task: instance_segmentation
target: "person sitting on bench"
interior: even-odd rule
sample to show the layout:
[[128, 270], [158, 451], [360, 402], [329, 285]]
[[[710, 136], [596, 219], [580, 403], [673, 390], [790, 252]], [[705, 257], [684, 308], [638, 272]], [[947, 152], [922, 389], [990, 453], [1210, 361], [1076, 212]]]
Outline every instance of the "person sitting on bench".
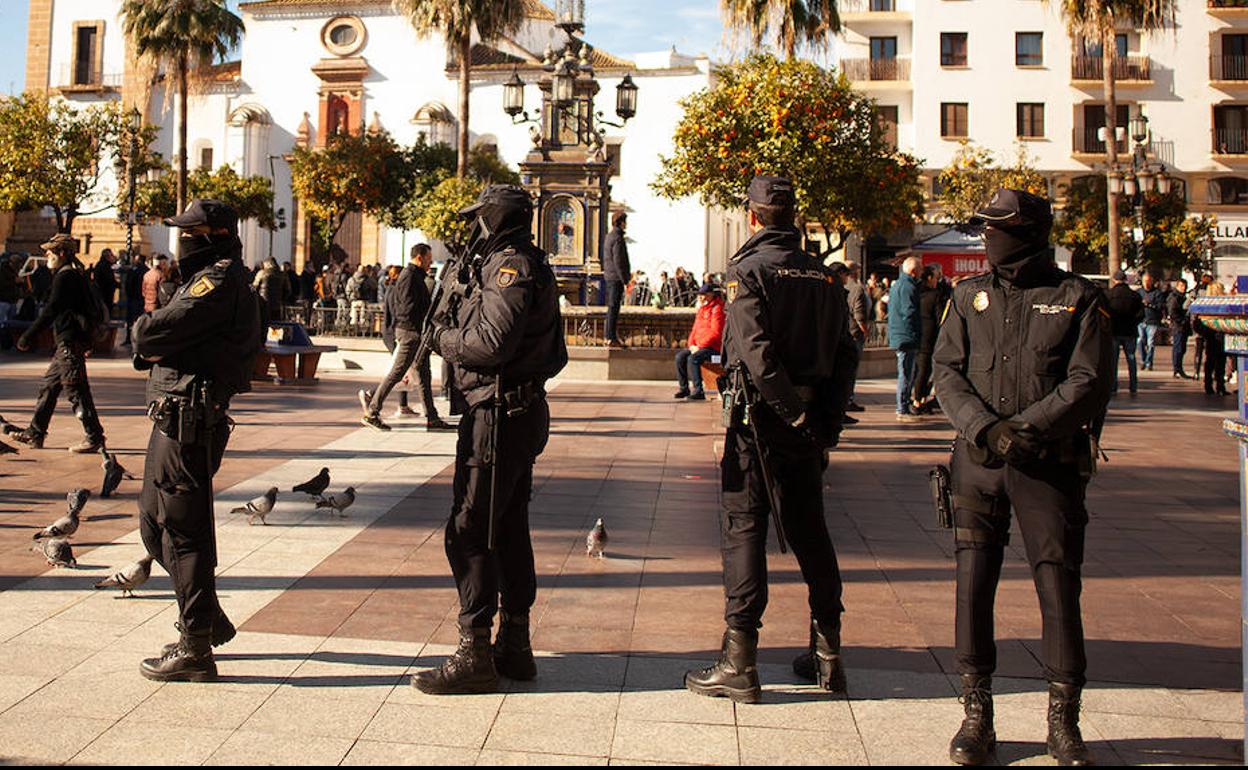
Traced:
[[[676, 399], [705, 400], [701, 366], [720, 354], [725, 321], [724, 301], [716, 286], [708, 282], [702, 285], [698, 294], [698, 307], [695, 322], [688, 339], [688, 348], [678, 352], [675, 358], [679, 389], [674, 395]], [[693, 387], [690, 391], [690, 380]]]

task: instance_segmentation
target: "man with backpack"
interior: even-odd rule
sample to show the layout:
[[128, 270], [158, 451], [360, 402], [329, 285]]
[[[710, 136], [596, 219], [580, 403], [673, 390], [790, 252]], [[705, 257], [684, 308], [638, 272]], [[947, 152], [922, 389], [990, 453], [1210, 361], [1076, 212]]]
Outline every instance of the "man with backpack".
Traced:
[[67, 234], [58, 234], [41, 246], [46, 254], [48, 268], [53, 274], [49, 298], [37, 318], [16, 343], [19, 350], [30, 350], [44, 329], [52, 328], [56, 347], [55, 355], [44, 377], [30, 425], [13, 438], [35, 448], [41, 448], [60, 393], [64, 389], [85, 430], [85, 440], [68, 450], [80, 454], [97, 452], [105, 446], [105, 436], [92, 396], [87, 375], [86, 357], [96, 333], [108, 320], [104, 303], [88, 282], [83, 264], [77, 258], [78, 242]]

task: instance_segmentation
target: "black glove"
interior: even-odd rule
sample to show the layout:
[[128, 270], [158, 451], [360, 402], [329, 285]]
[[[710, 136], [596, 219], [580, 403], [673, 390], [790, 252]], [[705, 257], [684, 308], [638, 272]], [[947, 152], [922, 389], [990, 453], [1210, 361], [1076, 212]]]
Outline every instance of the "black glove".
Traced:
[[436, 353], [440, 356], [442, 355], [441, 342], [441, 338], [448, 328], [436, 321], [433, 321], [429, 339], [429, 344], [430, 350]]
[[154, 362], [148, 360], [135, 353], [132, 358], [132, 362], [133, 368], [137, 371], [150, 371], [154, 366]]
[[1020, 465], [1037, 459], [1043, 447], [1039, 441], [1034, 430], [1029, 424], [1010, 420], [1000, 420], [987, 429], [984, 442], [988, 450], [1011, 465]]

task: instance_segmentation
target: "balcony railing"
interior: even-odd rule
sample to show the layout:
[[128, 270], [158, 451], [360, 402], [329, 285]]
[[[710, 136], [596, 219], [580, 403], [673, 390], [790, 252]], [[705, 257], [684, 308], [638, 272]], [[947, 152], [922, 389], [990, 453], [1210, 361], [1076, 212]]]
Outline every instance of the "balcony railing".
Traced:
[[[1103, 154], [1107, 152], [1106, 141], [1101, 138], [1102, 127], [1075, 127], [1072, 141], [1074, 153], [1082, 154]], [[1127, 150], [1127, 143], [1125, 139], [1117, 142], [1117, 151], [1124, 154]]]
[[841, 7], [841, 11], [847, 13], [895, 12], [897, 10], [896, 5], [896, 0], [842, 0]]
[[59, 71], [58, 87], [62, 90], [116, 89], [121, 87], [123, 82], [123, 73], [111, 73], [103, 72], [93, 66], [89, 66], [70, 64], [63, 64]]
[[1212, 133], [1213, 137], [1213, 153], [1219, 155], [1248, 155], [1248, 129], [1237, 129], [1215, 128]]
[[[1113, 64], [1115, 81], [1151, 81], [1151, 57], [1139, 55], [1117, 56]], [[1076, 81], [1103, 81], [1104, 73], [1103, 60], [1102, 56], [1076, 55], [1072, 57], [1072, 79]]]
[[895, 58], [877, 58], [843, 59], [840, 63], [841, 69], [850, 80], [855, 82], [868, 81], [910, 81], [910, 59]]
[[1210, 79], [1214, 81], [1248, 81], [1248, 56], [1238, 55], [1215, 55], [1210, 58]]
[[1212, 9], [1229, 8], [1244, 8], [1248, 9], [1248, 0], [1207, 0], [1207, 7]]

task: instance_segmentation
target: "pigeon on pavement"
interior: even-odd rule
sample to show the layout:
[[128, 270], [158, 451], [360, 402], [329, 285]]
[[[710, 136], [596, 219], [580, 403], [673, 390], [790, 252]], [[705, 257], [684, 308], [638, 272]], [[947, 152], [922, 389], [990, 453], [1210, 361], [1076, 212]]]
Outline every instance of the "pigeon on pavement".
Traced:
[[119, 569], [107, 577], [102, 579], [95, 583], [95, 589], [114, 588], [120, 588], [123, 597], [133, 596], [133, 591], [141, 586], [149, 579], [153, 560], [150, 555]]
[[22, 429], [8, 421], [2, 416], [0, 416], [0, 430], [6, 435], [21, 433]]
[[63, 538], [53, 538], [34, 543], [32, 547], [32, 551], [39, 553], [45, 558], [49, 566], [64, 567], [76, 567], [76, 562], [69, 541]]
[[0, 455], [14, 454], [18, 454], [18, 449], [0, 440]]
[[593, 528], [586, 537], [587, 549], [587, 556], [595, 556], [599, 558], [605, 558], [605, 550], [608, 540], [608, 535], [603, 522], [602, 518], [598, 518]]
[[75, 515], [81, 512], [89, 498], [90, 494], [89, 490], [83, 488], [79, 488], [72, 491], [67, 494], [67, 513], [71, 515]]
[[292, 492], [302, 492], [313, 497], [321, 497], [330, 484], [330, 476], [328, 467], [323, 467], [317, 475], [309, 480], [292, 488]]
[[329, 496], [318, 499], [315, 508], [329, 508], [335, 510], [342, 517], [346, 517], [346, 509], [354, 503], [356, 496], [354, 487], [348, 487], [345, 491], [339, 494]]
[[34, 540], [65, 538], [72, 536], [78, 530], [80, 523], [79, 513], [71, 507], [67, 514], [33, 535]]
[[233, 509], [231, 514], [248, 514], [248, 525], [254, 525], [257, 518], [262, 525], [266, 524], [265, 518], [272, 510], [276, 502], [278, 491], [278, 487], [271, 487], [262, 495], [251, 500], [244, 505]]
[[101, 448], [101, 453], [103, 457], [102, 467], [104, 471], [104, 476], [101, 488], [100, 497], [109, 498], [118, 487], [123, 478], [134, 480], [134, 476], [127, 472], [114, 455]]

